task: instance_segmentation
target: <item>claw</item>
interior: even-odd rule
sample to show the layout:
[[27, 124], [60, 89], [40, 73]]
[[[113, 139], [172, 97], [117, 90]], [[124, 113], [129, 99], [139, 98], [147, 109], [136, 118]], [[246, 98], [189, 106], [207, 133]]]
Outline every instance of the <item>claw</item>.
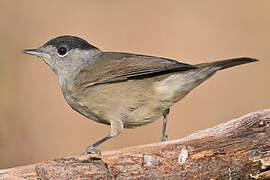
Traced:
[[164, 137], [163, 135], [160, 139], [160, 142], [168, 141], [168, 136], [166, 134]]
[[96, 154], [101, 155], [101, 151], [92, 146], [90, 146], [86, 149], [87, 150], [80, 155]]

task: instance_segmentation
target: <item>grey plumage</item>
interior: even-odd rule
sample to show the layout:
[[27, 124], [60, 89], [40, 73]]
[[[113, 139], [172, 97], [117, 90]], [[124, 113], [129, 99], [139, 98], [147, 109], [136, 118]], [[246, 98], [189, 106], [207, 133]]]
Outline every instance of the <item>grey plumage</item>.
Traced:
[[[105, 141], [119, 134], [123, 128], [132, 128], [150, 123], [162, 116], [167, 117], [170, 107], [175, 103], [183, 98], [193, 89], [220, 70], [238, 65], [257, 61], [256, 59], [245, 57], [192, 65], [164, 58], [126, 53], [110, 52], [104, 52], [94, 46], [79, 38], [71, 36], [63, 36], [51, 40], [38, 49], [26, 50], [23, 52], [41, 57], [51, 68], [58, 76], [61, 85], [61, 89], [68, 104], [75, 110], [88, 118], [111, 126], [111, 133], [101, 140], [88, 147], [86, 153], [96, 151], [95, 147]], [[60, 47], [63, 51], [58, 51]], [[162, 139], [167, 139], [163, 136]]]

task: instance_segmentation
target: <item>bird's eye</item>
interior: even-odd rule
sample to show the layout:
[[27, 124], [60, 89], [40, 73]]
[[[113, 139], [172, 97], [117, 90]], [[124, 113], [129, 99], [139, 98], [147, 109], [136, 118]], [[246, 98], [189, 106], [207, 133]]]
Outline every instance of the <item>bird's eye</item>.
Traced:
[[58, 47], [57, 54], [61, 57], [65, 57], [63, 56], [67, 55], [68, 51], [66, 47], [60, 47], [59, 49]]

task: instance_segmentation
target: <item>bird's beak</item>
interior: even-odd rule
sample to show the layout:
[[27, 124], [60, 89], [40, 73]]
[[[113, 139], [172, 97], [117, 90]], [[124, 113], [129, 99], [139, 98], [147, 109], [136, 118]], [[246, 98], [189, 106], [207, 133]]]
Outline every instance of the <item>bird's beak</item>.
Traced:
[[39, 57], [43, 57], [44, 58], [45, 57], [50, 58], [50, 55], [46, 53], [43, 52], [42, 49], [38, 48], [39, 49], [29, 49], [23, 50], [23, 54], [24, 53], [32, 55]]

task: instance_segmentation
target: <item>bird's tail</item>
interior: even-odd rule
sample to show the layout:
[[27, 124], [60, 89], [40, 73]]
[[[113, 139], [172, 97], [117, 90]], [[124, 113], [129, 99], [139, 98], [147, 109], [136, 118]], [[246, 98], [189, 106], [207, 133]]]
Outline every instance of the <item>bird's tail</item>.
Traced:
[[[194, 88], [212, 76], [218, 71], [224, 69], [238, 65], [253, 62], [258, 60], [250, 58], [242, 57], [244, 58], [239, 58], [223, 60], [212, 62], [193, 65], [197, 68], [195, 68], [190, 70], [184, 71], [174, 74], [170, 76], [165, 79], [159, 84], [161, 88], [160, 89], [164, 90], [165, 94], [174, 94], [174, 102], [175, 102], [181, 99], [186, 95]], [[167, 96], [170, 98], [166, 100], [171, 102], [171, 96]]]
[[238, 58], [223, 60], [205, 63], [193, 65], [198, 68], [187, 72], [190, 72], [186, 74], [189, 76], [187, 77], [193, 77], [189, 79], [192, 79], [194, 82], [194, 84], [190, 83], [193, 85], [193, 88], [197, 86], [201, 83], [209, 78], [214, 75], [217, 71], [221, 70], [235, 66], [247, 63], [258, 61], [259, 60], [251, 58], [245, 57], [241, 57], [243, 58]]
[[243, 57], [239, 58], [229, 59], [217, 61], [213, 62], [205, 63], [194, 65], [199, 68], [208, 67], [216, 67], [219, 69], [217, 70], [222, 70], [228, 68], [239, 65], [253, 62], [258, 61], [257, 59], [247, 57]]

